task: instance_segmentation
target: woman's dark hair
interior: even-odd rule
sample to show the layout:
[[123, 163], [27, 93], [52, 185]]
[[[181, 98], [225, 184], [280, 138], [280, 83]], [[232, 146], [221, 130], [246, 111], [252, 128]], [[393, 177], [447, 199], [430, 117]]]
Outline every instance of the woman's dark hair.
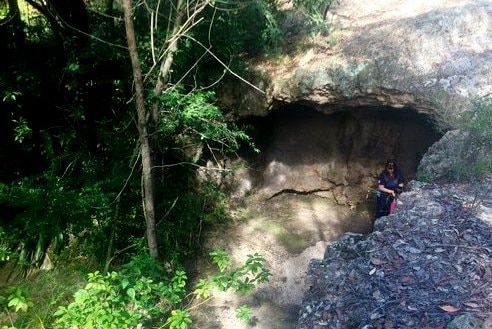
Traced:
[[396, 171], [398, 169], [397, 164], [395, 160], [389, 160], [386, 162], [385, 169], [390, 168], [395, 168]]
[[393, 159], [391, 159], [387, 161], [384, 169], [383, 172], [385, 176], [389, 176], [388, 169], [394, 168], [393, 174], [395, 178], [396, 177], [399, 175], [399, 170], [396, 161]]

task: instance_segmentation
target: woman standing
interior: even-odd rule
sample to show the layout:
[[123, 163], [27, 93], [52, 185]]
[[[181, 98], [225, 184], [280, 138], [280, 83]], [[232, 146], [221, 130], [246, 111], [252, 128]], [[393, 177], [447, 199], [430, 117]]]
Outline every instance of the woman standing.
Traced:
[[401, 192], [404, 186], [404, 180], [403, 175], [397, 166], [396, 161], [392, 160], [388, 160], [386, 164], [384, 170], [380, 174], [378, 178], [377, 201], [375, 219], [393, 213], [396, 204], [395, 197], [397, 192]]

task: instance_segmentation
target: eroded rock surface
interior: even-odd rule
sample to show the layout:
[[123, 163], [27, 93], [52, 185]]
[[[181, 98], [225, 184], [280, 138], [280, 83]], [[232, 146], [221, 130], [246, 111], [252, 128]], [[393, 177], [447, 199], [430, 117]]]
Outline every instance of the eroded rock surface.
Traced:
[[338, 203], [353, 206], [366, 200], [367, 193], [376, 186], [376, 178], [388, 159], [396, 159], [407, 180], [413, 179], [417, 170], [417, 166], [422, 156], [432, 144], [440, 138], [441, 134], [427, 121], [425, 116], [410, 110], [395, 112], [388, 108], [373, 109], [367, 108], [360, 108], [349, 111], [342, 111], [329, 115], [311, 109], [292, 106], [275, 112], [262, 119], [262, 126], [255, 122], [257, 130], [263, 129], [258, 139], [262, 151], [257, 161], [249, 161], [249, 171], [244, 171], [250, 189], [262, 190], [263, 193], [271, 196], [282, 192], [313, 193], [323, 193], [336, 199]]

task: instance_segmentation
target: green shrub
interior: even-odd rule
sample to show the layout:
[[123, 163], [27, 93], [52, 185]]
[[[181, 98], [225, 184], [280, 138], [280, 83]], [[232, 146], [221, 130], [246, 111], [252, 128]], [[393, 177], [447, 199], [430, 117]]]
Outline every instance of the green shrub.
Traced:
[[[4, 292], [0, 293], [0, 310], [7, 316], [0, 316], [0, 321], [8, 321], [11, 326], [4, 325], [0, 327], [0, 329], [17, 329], [14, 325], [15, 320], [19, 317], [17, 313], [25, 313], [32, 308], [33, 304], [31, 300], [28, 298], [28, 294], [24, 288], [18, 287], [8, 287]], [[1, 320], [5, 318], [9, 320]]]
[[120, 271], [114, 271], [104, 275], [97, 271], [88, 274], [88, 284], [73, 295], [74, 301], [67, 306], [61, 306], [55, 313], [56, 320], [55, 327], [62, 329], [75, 327], [88, 328], [116, 328], [120, 329], [131, 328], [140, 323], [144, 323], [167, 313], [168, 309], [165, 305], [173, 305], [181, 300], [185, 293], [186, 276], [183, 271], [176, 271], [175, 275], [167, 283], [155, 281], [152, 276], [162, 275], [163, 269], [155, 264], [145, 264], [143, 269], [137, 266], [144, 263], [139, 258], [135, 261], [131, 262]]
[[488, 174], [492, 171], [492, 102], [487, 100], [483, 100], [476, 101], [470, 109], [459, 114], [448, 118], [450, 125], [453, 130], [447, 132], [441, 140], [432, 146], [421, 161], [418, 172], [418, 180], [437, 182], [475, 182], [480, 181]]
[[[149, 257], [135, 257], [133, 261], [123, 267], [120, 271], [116, 271], [103, 275], [97, 271], [89, 274], [87, 285], [73, 295], [74, 300], [67, 306], [60, 306], [55, 313], [55, 328], [84, 328], [119, 329], [132, 328], [139, 325], [160, 325], [164, 328], [175, 328], [186, 329], [192, 322], [190, 311], [193, 299], [203, 299], [197, 305], [201, 305], [213, 297], [213, 290], [225, 291], [230, 290], [244, 294], [249, 292], [259, 284], [268, 281], [270, 273], [264, 266], [265, 259], [257, 254], [249, 255], [244, 265], [231, 269], [228, 255], [222, 251], [216, 251], [211, 254], [213, 263], [217, 265], [219, 269], [218, 273], [208, 280], [203, 279], [198, 282], [193, 292], [187, 293], [186, 286], [187, 277], [184, 271], [176, 270], [171, 279], [166, 279], [165, 269]], [[251, 312], [248, 307], [243, 305], [237, 311], [238, 317], [245, 320], [251, 316]]]
[[459, 127], [465, 134], [463, 152], [455, 157], [455, 164], [452, 168], [452, 177], [458, 181], [468, 181], [479, 180], [492, 171], [492, 101], [481, 100], [474, 103], [472, 110], [468, 113], [461, 114], [461, 126]]

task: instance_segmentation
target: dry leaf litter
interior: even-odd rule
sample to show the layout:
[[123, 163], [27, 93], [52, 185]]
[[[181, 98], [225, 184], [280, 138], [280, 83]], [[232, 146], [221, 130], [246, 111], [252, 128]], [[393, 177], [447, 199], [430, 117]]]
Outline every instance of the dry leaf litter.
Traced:
[[376, 220], [373, 233], [367, 235], [345, 234], [341, 239], [327, 247], [323, 260], [311, 260], [306, 281], [308, 289], [301, 306], [296, 329], [339, 328], [386, 329], [398, 328], [445, 329], [463, 329], [492, 328], [492, 206], [491, 179], [487, 179], [475, 186], [463, 185], [437, 185], [412, 182], [408, 192], [403, 193], [399, 198], [396, 213]]

